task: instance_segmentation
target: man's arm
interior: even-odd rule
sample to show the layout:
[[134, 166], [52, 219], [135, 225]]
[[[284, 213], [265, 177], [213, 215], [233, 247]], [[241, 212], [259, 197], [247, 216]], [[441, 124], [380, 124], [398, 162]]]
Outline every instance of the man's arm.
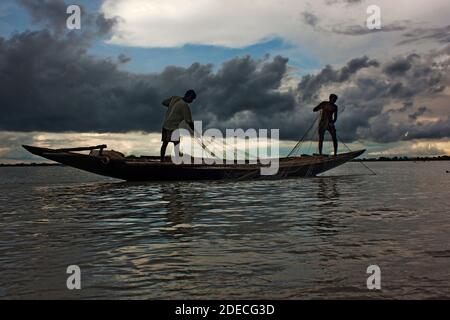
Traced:
[[316, 112], [322, 109], [323, 109], [324, 104], [323, 103], [322, 101], [320, 104], [316, 106], [313, 110], [313, 112]]
[[333, 122], [334, 124], [337, 120], [338, 116], [338, 108], [337, 105], [333, 114]]
[[192, 130], [193, 132], [194, 130], [194, 123], [192, 122], [187, 122], [189, 126]]
[[192, 118], [191, 112], [189, 107], [186, 104], [185, 107], [183, 109], [183, 115], [185, 122], [189, 125], [192, 130], [194, 130], [194, 124]]
[[172, 99], [172, 97], [168, 98], [162, 101], [162, 105], [167, 106], [165, 107], [169, 107], [170, 103]]

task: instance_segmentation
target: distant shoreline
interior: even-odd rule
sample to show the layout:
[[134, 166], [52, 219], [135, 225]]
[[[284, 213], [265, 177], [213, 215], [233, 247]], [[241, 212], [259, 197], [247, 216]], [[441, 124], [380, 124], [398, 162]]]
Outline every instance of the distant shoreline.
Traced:
[[0, 167], [42, 167], [61, 166], [65, 166], [64, 164], [54, 163], [29, 163], [31, 164], [23, 163], [18, 163], [16, 164], [0, 164]]
[[428, 157], [409, 157], [405, 156], [401, 157], [394, 156], [396, 157], [388, 157], [368, 158], [355, 159], [350, 162], [375, 162], [396, 161], [445, 161], [449, 161], [450, 160], [450, 156], [444, 155], [446, 156]]
[[[387, 157], [369, 158], [355, 159], [349, 162], [377, 162], [398, 161], [450, 161], [450, 156], [425, 157], [399, 157]], [[31, 163], [3, 164], [0, 163], [0, 167], [40, 167], [63, 166], [67, 165], [56, 163]]]

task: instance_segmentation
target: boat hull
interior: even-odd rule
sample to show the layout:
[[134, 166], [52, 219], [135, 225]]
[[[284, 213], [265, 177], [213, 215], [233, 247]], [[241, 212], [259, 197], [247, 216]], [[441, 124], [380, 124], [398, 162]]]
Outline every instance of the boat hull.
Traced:
[[297, 177], [311, 177], [339, 166], [361, 155], [366, 150], [361, 150], [340, 154], [336, 156], [315, 156], [280, 158], [278, 174], [272, 175], [261, 175], [261, 164], [226, 164], [222, 165], [194, 164], [183, 164], [177, 165], [170, 162], [160, 163], [155, 157], [110, 159], [106, 156], [94, 156], [59, 150], [23, 145], [25, 149], [34, 154], [59, 163], [93, 173], [128, 181], [157, 181], [206, 180], [245, 180], [268, 179], [279, 179]]

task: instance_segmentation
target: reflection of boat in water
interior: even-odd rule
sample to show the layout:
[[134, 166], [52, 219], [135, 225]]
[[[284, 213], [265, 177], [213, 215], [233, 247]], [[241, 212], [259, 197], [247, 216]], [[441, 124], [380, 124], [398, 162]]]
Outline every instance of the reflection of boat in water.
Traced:
[[[255, 164], [250, 163], [240, 164], [235, 162], [231, 164], [182, 164], [178, 165], [171, 162], [160, 162], [158, 157], [149, 156], [135, 157], [125, 157], [117, 152], [104, 150], [106, 145], [82, 148], [52, 149], [23, 145], [25, 149], [34, 154], [60, 163], [86, 171], [102, 175], [129, 181], [146, 181], [209, 180], [243, 180], [266, 179], [277, 179], [297, 177], [310, 177], [334, 168], [347, 162], [361, 155], [366, 150], [361, 150], [329, 156], [312, 155], [314, 156], [288, 157], [279, 159], [279, 169], [277, 175], [260, 175], [260, 168], [266, 166], [259, 163]], [[76, 152], [91, 150], [89, 155]]]

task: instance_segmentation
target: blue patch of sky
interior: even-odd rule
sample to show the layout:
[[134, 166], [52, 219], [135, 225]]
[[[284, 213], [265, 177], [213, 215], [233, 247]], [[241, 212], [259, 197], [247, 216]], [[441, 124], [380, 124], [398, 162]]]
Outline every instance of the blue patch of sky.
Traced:
[[216, 69], [225, 61], [238, 57], [249, 55], [257, 60], [268, 54], [271, 56], [281, 55], [289, 58], [289, 64], [294, 67], [298, 68], [300, 74], [307, 70], [316, 69], [320, 67], [319, 62], [313, 57], [302, 51], [297, 47], [286, 42], [279, 38], [275, 38], [270, 40], [242, 48], [228, 48], [216, 46], [202, 45], [193, 45], [189, 44], [178, 48], [145, 48], [122, 46], [110, 44], [100, 41], [94, 44], [89, 51], [92, 54], [100, 56], [116, 57], [120, 54], [125, 54], [132, 60], [123, 67], [130, 72], [143, 73], [159, 72], [169, 65], [174, 65], [183, 67], [187, 67], [196, 62], [204, 64], [213, 64]]
[[[298, 69], [293, 73], [300, 75], [321, 67], [320, 62], [316, 60], [314, 56], [294, 45], [290, 44], [279, 38], [275, 38], [242, 48], [230, 48], [208, 45], [194, 45], [190, 44], [177, 48], [146, 48], [123, 46], [110, 44], [100, 39], [93, 44], [88, 52], [94, 55], [114, 58], [121, 54], [125, 54], [130, 57], [131, 61], [121, 67], [129, 72], [142, 73], [159, 72], [169, 65], [187, 67], [196, 62], [204, 64], [213, 64], [217, 70], [224, 61], [239, 57], [249, 55], [256, 59], [262, 58], [267, 54], [272, 56], [280, 55], [289, 58], [289, 64]], [[1, 0], [0, 5], [0, 36], [7, 38], [13, 34], [27, 30], [40, 30], [40, 26], [33, 24], [28, 12], [16, 0]], [[103, 0], [77, 1], [87, 12], [95, 12], [99, 10]]]
[[[40, 25], [33, 24], [32, 19], [26, 9], [16, 0], [0, 0], [0, 37], [8, 38], [12, 36], [13, 34], [23, 32], [27, 30], [35, 31], [41, 29]], [[98, 11], [102, 3], [102, 0], [90, 0], [80, 1], [80, 0], [75, 2], [83, 7], [88, 12], [93, 12]], [[66, 11], [60, 14], [67, 15]], [[68, 5], [72, 3], [65, 1]]]
[[0, 37], [8, 38], [15, 33], [24, 31], [28, 29], [32, 30], [31, 18], [25, 10], [16, 1], [10, 0], [2, 0], [0, 3]]

